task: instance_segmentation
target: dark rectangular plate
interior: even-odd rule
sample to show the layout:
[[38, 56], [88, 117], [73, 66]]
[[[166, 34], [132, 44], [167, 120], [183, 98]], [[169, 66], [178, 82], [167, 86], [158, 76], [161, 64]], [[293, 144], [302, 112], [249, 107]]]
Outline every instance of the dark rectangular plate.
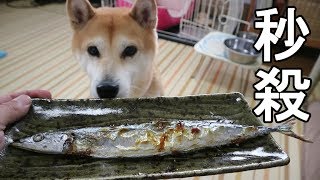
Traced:
[[[211, 175], [256, 169], [267, 168], [285, 165], [289, 163], [289, 158], [275, 142], [270, 135], [249, 140], [239, 145], [232, 145], [206, 149], [188, 153], [156, 157], [140, 158], [106, 159], [98, 159], [87, 157], [81, 157], [58, 155], [49, 155], [30, 152], [9, 146], [4, 157], [0, 161], [0, 178], [109, 178], [113, 179], [122, 178], [166, 178]], [[240, 93], [227, 94], [206, 95], [198, 96], [148, 98], [130, 99], [98, 100], [43, 100], [37, 99], [33, 100], [33, 106], [24, 120], [13, 125], [6, 133], [15, 140], [41, 132], [87, 127], [97, 127], [127, 124], [138, 124], [159, 119], [194, 120], [210, 119], [219, 121], [230, 120], [235, 124], [246, 125], [262, 125], [258, 119], [253, 115], [247, 103]], [[105, 115], [101, 112], [110, 112]]]

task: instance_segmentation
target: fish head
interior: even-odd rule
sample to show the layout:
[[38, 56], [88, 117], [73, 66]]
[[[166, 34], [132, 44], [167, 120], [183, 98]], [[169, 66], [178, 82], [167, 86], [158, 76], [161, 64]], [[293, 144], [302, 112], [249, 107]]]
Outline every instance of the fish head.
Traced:
[[63, 154], [64, 150], [65, 143], [66, 143], [72, 139], [71, 135], [64, 133], [40, 133], [29, 137], [21, 139], [17, 141], [12, 143], [11, 145], [15, 147], [27, 150], [38, 152], [53, 154]]

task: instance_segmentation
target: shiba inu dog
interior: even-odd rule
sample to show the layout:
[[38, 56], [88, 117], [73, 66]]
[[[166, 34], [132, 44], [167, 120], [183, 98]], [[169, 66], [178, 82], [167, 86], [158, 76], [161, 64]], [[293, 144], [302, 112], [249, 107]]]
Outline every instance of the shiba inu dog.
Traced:
[[157, 72], [154, 61], [157, 50], [157, 34], [156, 30], [157, 20], [157, 9], [155, 0], [136, 0], [132, 8], [111, 8], [107, 7], [97, 8], [93, 8], [88, 0], [67, 0], [67, 11], [73, 32], [72, 50], [75, 57], [88, 74], [91, 81], [91, 93], [93, 97], [100, 98], [114, 98], [131, 97], [158, 96], [162, 96], [162, 87]]

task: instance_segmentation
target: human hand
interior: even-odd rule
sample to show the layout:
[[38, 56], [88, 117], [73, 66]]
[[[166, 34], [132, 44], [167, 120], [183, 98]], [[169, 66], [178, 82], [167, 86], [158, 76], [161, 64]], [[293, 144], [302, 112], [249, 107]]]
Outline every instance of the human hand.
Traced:
[[4, 147], [5, 143], [4, 135], [4, 131], [7, 125], [14, 122], [18, 120], [27, 114], [31, 105], [31, 98], [40, 98], [51, 99], [51, 94], [49, 91], [43, 90], [31, 90], [29, 91], [25, 91], [16, 93], [12, 93], [7, 95], [0, 96], [0, 149], [1, 151]]

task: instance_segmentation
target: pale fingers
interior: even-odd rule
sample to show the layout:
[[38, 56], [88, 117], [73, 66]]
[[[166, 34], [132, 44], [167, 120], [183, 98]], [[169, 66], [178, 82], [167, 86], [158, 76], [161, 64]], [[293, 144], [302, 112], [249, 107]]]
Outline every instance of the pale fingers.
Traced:
[[46, 90], [25, 90], [27, 91], [23, 91], [9, 94], [8, 95], [0, 96], [0, 104], [10, 101], [15, 98], [21, 95], [27, 95], [31, 97], [32, 98], [38, 98], [51, 99], [52, 96], [50, 92]]
[[31, 105], [31, 99], [29, 96], [25, 95], [22, 95], [18, 97], [8, 102], [7, 102], [0, 104], [0, 115], [1, 113], [0, 122], [0, 127], [3, 129], [0, 129], [0, 130], [4, 130], [4, 129], [7, 125], [16, 121], [26, 115]]

